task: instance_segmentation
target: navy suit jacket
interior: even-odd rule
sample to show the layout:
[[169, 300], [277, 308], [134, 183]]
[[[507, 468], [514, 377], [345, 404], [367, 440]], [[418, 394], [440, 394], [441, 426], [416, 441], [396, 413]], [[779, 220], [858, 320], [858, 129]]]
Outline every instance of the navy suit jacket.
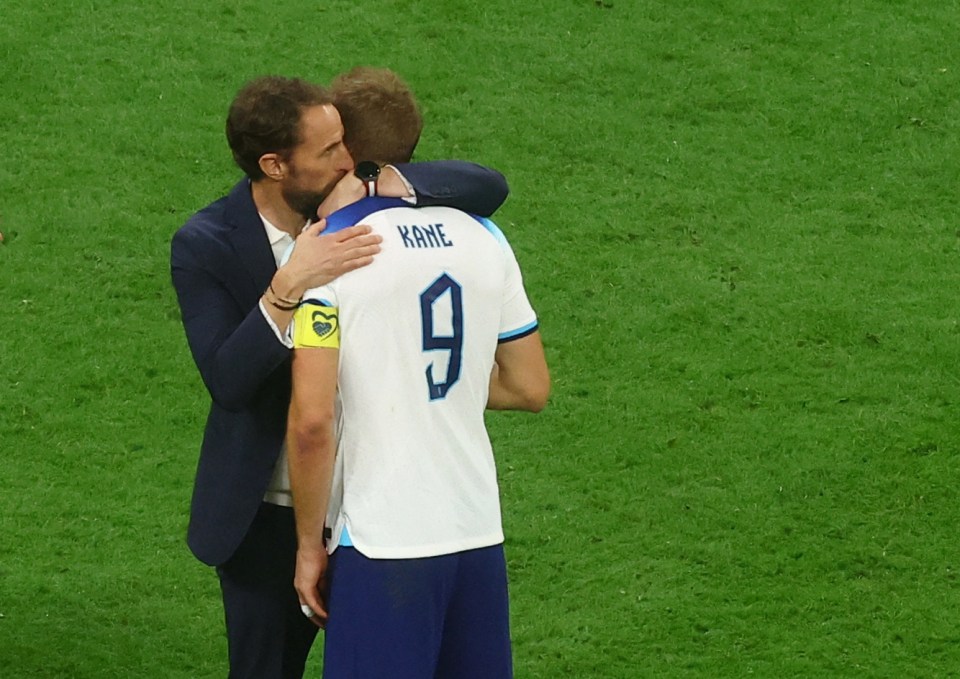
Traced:
[[[283, 443], [290, 395], [290, 351], [278, 341], [257, 305], [276, 271], [273, 253], [250, 191], [250, 182], [244, 178], [227, 195], [193, 215], [175, 235], [171, 245], [171, 271], [190, 350], [212, 400], [202, 442], [191, 505], [187, 542], [198, 560], [217, 566], [228, 560], [242, 541], [261, 503]], [[415, 188], [420, 205], [442, 204], [483, 215], [491, 215], [507, 196], [507, 185], [501, 174], [477, 165], [453, 160], [397, 166]]]

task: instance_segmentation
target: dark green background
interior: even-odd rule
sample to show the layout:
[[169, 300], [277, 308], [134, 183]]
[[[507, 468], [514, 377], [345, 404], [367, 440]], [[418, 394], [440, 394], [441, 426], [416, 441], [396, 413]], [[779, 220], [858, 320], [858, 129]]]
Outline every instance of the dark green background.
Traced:
[[[542, 415], [492, 414], [488, 419], [498, 453], [511, 580], [517, 677], [939, 677], [960, 666], [957, 625], [958, 327], [959, 10], [949, 3], [593, 2], [516, 3], [505, 0], [147, 3], [80, 0], [9, 5], [0, 26], [0, 446], [0, 674], [6, 677], [216, 677], [225, 675], [225, 645], [216, 577], [189, 555], [182, 538], [207, 399], [187, 352], [168, 276], [168, 239], [192, 212], [222, 194], [237, 178], [221, 131], [226, 108], [239, 85], [257, 74], [278, 73], [324, 81], [358, 63], [393, 67], [412, 83], [428, 119], [418, 158], [470, 158], [505, 172], [513, 193], [496, 218], [516, 249], [541, 322], [554, 377], [552, 403]], [[310, 670], [319, 677], [319, 648]]]

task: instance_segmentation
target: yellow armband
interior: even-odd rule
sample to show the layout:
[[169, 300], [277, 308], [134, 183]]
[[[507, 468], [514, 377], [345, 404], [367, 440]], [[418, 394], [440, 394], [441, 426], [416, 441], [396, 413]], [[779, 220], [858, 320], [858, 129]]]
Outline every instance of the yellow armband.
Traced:
[[330, 348], [339, 349], [340, 343], [338, 309], [334, 307], [323, 306], [315, 302], [305, 302], [299, 306], [294, 315], [294, 331], [293, 338], [294, 348]]

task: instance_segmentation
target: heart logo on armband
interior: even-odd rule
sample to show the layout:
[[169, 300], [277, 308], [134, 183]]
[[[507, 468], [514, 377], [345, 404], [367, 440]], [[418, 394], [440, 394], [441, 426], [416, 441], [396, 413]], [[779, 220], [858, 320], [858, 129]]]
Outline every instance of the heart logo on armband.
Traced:
[[311, 317], [312, 325], [313, 329], [317, 336], [322, 339], [330, 336], [336, 331], [338, 323], [337, 314], [326, 314], [319, 311], [314, 311]]

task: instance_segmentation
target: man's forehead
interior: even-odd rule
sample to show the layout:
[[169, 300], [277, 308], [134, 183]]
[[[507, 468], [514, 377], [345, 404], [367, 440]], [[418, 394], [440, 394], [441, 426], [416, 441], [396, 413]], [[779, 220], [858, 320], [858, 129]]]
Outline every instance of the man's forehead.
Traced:
[[336, 142], [342, 137], [343, 129], [339, 114], [332, 104], [312, 106], [304, 109], [300, 122], [300, 129], [303, 141], [316, 143], [323, 139], [325, 144]]

